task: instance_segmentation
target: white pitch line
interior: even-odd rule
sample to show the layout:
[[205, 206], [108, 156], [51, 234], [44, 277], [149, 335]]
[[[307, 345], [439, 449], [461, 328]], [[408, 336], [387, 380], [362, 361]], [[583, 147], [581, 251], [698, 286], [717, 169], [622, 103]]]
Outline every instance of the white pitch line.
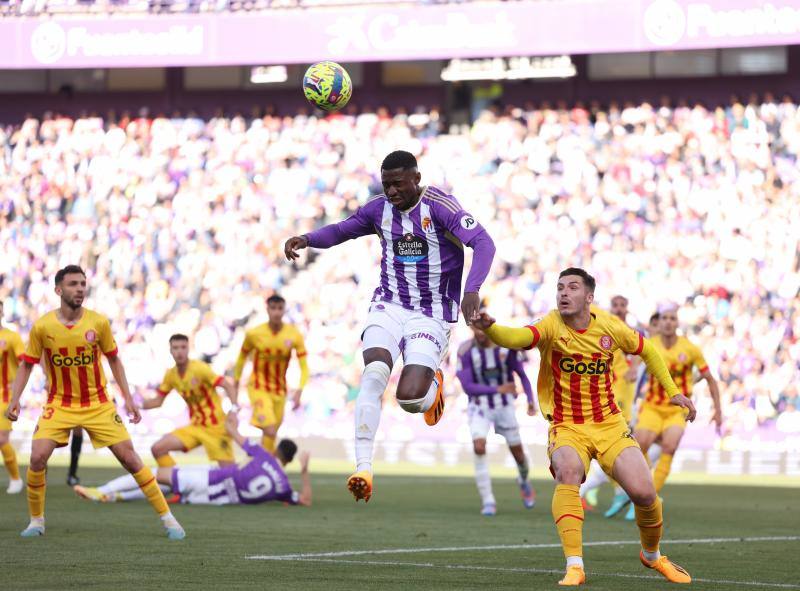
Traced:
[[[455, 570], [487, 571], [494, 572], [508, 572], [530, 574], [546, 574], [563, 575], [563, 570], [514, 567], [495, 567], [483, 566], [404, 562], [396, 561], [373, 561], [345, 560], [325, 558], [302, 558], [295, 561], [339, 564], [381, 566], [398, 566]], [[751, 581], [723, 580], [699, 578], [693, 578], [691, 582], [708, 583], [719, 585], [733, 585], [757, 587], [791, 589], [800, 589], [800, 585]], [[606, 577], [653, 580], [657, 581], [662, 579], [655, 576], [627, 574], [623, 573], [603, 573], [589, 571], [586, 575], [601, 577]]]
[[[560, 543], [540, 544], [493, 545], [479, 546], [413, 548], [403, 548], [313, 553], [304, 553], [280, 555], [260, 555], [244, 556], [249, 560], [302, 560], [316, 558], [331, 558], [374, 555], [410, 554], [440, 552], [457, 552], [491, 550], [535, 549], [562, 548]], [[661, 544], [701, 544], [788, 541], [800, 541], [800, 536], [771, 536], [767, 537], [706, 538], [692, 539], [662, 540]], [[599, 546], [640, 545], [640, 540], [619, 540], [615, 541], [604, 541], [586, 542], [582, 545], [589, 547]]]

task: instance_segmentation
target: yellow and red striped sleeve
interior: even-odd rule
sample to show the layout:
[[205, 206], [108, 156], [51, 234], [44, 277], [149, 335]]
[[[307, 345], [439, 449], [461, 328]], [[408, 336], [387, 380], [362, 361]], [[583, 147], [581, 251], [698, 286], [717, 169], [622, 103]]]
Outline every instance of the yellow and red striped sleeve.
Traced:
[[43, 352], [43, 339], [39, 322], [38, 320], [33, 326], [30, 332], [27, 347], [24, 352], [20, 357], [22, 360], [31, 364], [38, 364]]

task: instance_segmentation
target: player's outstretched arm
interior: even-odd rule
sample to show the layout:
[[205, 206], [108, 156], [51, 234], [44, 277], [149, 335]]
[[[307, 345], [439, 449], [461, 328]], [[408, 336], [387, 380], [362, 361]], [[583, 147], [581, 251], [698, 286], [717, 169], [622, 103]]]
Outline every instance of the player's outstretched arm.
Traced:
[[493, 317], [489, 316], [485, 311], [476, 316], [473, 325], [478, 328], [484, 331], [494, 343], [502, 347], [513, 349], [529, 349], [534, 343], [534, 332], [529, 328], [517, 328], [498, 325]]
[[225, 422], [225, 429], [228, 434], [238, 445], [244, 449], [246, 441], [246, 438], [238, 431], [238, 418], [235, 411], [232, 411], [227, 414]]
[[489, 273], [496, 250], [493, 240], [485, 230], [475, 236], [469, 243], [474, 252], [471, 267], [465, 283], [464, 296], [462, 300], [462, 313], [467, 324], [471, 324], [477, 317], [480, 306], [479, 290]]
[[714, 406], [714, 414], [712, 417], [711, 422], [715, 423], [716, 429], [718, 434], [721, 433], [723, 419], [720, 395], [718, 383], [708, 369], [705, 369], [701, 374], [701, 379], [705, 379], [707, 382]]
[[234, 386], [234, 381], [227, 377], [223, 377], [223, 378], [219, 385], [222, 387], [233, 406], [234, 410], [238, 410], [238, 390]]
[[158, 392], [156, 396], [144, 399], [140, 408], [143, 410], [148, 410], [161, 407], [163, 405], [166, 395]]
[[309, 471], [308, 467], [310, 456], [309, 452], [305, 451], [300, 453], [301, 478], [302, 482], [300, 496], [298, 502], [298, 504], [305, 506], [312, 506], [312, 491]]
[[647, 370], [662, 386], [671, 399], [670, 403], [688, 410], [687, 420], [691, 422], [696, 418], [696, 410], [692, 401], [681, 393], [673, 380], [663, 359], [656, 348], [651, 344], [649, 340], [644, 340], [640, 355], [644, 361]]
[[5, 414], [6, 418], [12, 422], [18, 420], [21, 410], [20, 399], [29, 379], [33, 369], [33, 364], [28, 361], [23, 359], [20, 364], [14, 381], [11, 388], [12, 392]]
[[131, 394], [123, 363], [117, 354], [106, 357], [115, 380], [123, 396], [126, 411], [132, 424], [138, 424], [141, 420], [141, 416], [140, 411]]
[[341, 222], [325, 226], [302, 236], [295, 236], [286, 241], [284, 248], [285, 257], [292, 262], [299, 257], [298, 250], [310, 247], [321, 249], [326, 249], [352, 239], [375, 232], [374, 227], [365, 209], [368, 205], [358, 209], [356, 213]]

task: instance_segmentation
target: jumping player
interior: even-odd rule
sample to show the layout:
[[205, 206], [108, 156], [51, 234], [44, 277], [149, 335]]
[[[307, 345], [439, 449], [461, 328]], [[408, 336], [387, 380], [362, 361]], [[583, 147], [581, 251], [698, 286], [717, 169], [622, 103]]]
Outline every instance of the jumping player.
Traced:
[[410, 152], [394, 151], [382, 161], [381, 174], [384, 193], [373, 198], [348, 219], [304, 235], [290, 238], [285, 244], [285, 255], [290, 261], [298, 258], [298, 250], [309, 247], [328, 248], [365, 235], [377, 234], [381, 243], [380, 284], [375, 291], [362, 336], [365, 367], [355, 410], [355, 439], [356, 471], [348, 480], [347, 487], [356, 499], [370, 500], [373, 488], [372, 460], [374, 441], [381, 414], [381, 400], [395, 362], [402, 352], [404, 365], [396, 393], [399, 405], [409, 413], [424, 413], [427, 425], [436, 425], [444, 411], [443, 376], [439, 366], [448, 346], [451, 324], [457, 321], [464, 261], [464, 244], [474, 249], [473, 262], [466, 283], [461, 308], [468, 323], [475, 315], [480, 305], [479, 290], [489, 271], [495, 250], [492, 239], [475, 218], [464, 210], [454, 197], [433, 186], [423, 186], [415, 157]]

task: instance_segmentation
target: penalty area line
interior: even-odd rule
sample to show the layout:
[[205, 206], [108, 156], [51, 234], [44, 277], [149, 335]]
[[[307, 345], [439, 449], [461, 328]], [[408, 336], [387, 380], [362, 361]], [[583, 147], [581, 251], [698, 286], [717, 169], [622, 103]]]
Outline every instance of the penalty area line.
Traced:
[[[561, 543], [545, 543], [543, 544], [525, 544], [443, 547], [413, 548], [398, 548], [312, 553], [302, 553], [278, 555], [252, 555], [243, 557], [248, 560], [264, 560], [283, 561], [364, 556], [412, 554], [440, 552], [449, 553], [500, 550], [519, 550], [561, 548]], [[800, 536], [768, 536], [764, 537], [728, 537], [666, 540], [662, 540], [660, 544], [683, 544], [747, 543], [768, 542], [800, 541]], [[640, 545], [640, 540], [617, 540], [615, 541], [604, 541], [584, 542], [583, 547], [605, 546]]]
[[[372, 561], [350, 560], [334, 558], [294, 558], [295, 562], [306, 562], [351, 565], [374, 566], [390, 566], [475, 571], [520, 573], [525, 574], [544, 574], [563, 575], [563, 570], [516, 567], [496, 567], [472, 565], [445, 564], [393, 561]], [[692, 582], [722, 585], [732, 585], [767, 588], [794, 589], [800, 589], [800, 585], [752, 581], [725, 580], [698, 578], [693, 578]], [[620, 573], [605, 573], [588, 571], [587, 576], [620, 578], [627, 579], [662, 581], [661, 577]]]

